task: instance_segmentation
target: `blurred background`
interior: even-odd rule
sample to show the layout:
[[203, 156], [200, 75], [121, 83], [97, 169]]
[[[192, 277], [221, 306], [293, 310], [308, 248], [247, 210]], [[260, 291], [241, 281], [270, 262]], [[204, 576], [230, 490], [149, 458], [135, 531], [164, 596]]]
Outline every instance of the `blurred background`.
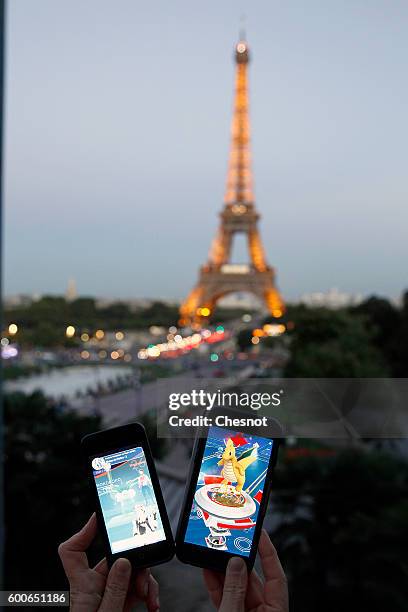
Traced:
[[[5, 545], [4, 584], [7, 589], [65, 589], [66, 583], [57, 555], [57, 544], [78, 529], [91, 512], [78, 443], [85, 433], [135, 419], [143, 421], [149, 434], [173, 528], [177, 522], [192, 443], [157, 438], [155, 412], [161, 402], [157, 381], [213, 380], [234, 386], [239, 373], [242, 388], [276, 378], [408, 378], [407, 187], [406, 175], [408, 86], [406, 81], [408, 9], [406, 2], [259, 2], [249, 7], [240, 1], [201, 5], [180, 1], [150, 5], [137, 2], [14, 0], [7, 5], [4, 132], [3, 317], [1, 338], [5, 431]], [[306, 612], [325, 610], [407, 610], [408, 448], [405, 440], [374, 440], [355, 436], [339, 439], [306, 439], [300, 434], [286, 440], [279, 457], [267, 524], [289, 579], [291, 609]], [[285, 310], [272, 318], [251, 292], [227, 294], [201, 326], [179, 327], [179, 307], [194, 285], [217, 228], [224, 197], [234, 90], [234, 47], [244, 26], [250, 50], [249, 92], [256, 207], [261, 216], [260, 230], [268, 262], [275, 267]], [[198, 570], [174, 562], [155, 571], [162, 585], [162, 610], [211, 610]], [[231, 260], [241, 266], [247, 259], [244, 241], [236, 240]], [[187, 595], [175, 586], [188, 575], [192, 587]], [[98, 542], [90, 556], [102, 554]]]

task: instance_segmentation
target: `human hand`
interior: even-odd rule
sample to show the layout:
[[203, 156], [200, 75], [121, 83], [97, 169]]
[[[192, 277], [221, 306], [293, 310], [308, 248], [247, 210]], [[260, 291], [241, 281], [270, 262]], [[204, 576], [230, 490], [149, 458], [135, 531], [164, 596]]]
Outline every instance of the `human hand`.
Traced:
[[288, 612], [289, 608], [288, 598], [287, 581], [275, 549], [267, 533], [263, 530], [261, 536], [258, 549], [265, 581], [261, 579], [254, 569], [248, 577], [246, 564], [240, 557], [233, 557], [229, 562], [225, 576], [219, 573], [205, 569], [203, 573], [206, 586], [212, 601], [218, 612]]
[[109, 570], [106, 559], [101, 560], [94, 568], [90, 568], [86, 552], [96, 535], [97, 531], [96, 515], [94, 513], [89, 520], [81, 530], [59, 546], [58, 551], [67, 577], [70, 585], [70, 612], [129, 612], [138, 601], [145, 601], [148, 612], [157, 612], [159, 608], [159, 589], [158, 584], [148, 569], [139, 570], [132, 576], [132, 568], [129, 560], [122, 558], [118, 559]]

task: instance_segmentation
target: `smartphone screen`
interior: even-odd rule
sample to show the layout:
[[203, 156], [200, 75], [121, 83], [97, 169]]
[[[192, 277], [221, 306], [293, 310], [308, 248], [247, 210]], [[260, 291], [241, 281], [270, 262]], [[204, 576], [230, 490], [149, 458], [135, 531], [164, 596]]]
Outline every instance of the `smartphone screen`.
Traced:
[[91, 461], [94, 479], [112, 554], [121, 552], [162, 541], [166, 539], [161, 518], [144, 451], [142, 447], [136, 447], [115, 452], [107, 455], [94, 457]]
[[214, 426], [209, 429], [198, 479], [195, 485], [194, 499], [190, 512], [184, 542], [247, 557], [250, 553], [264, 487], [274, 440]]

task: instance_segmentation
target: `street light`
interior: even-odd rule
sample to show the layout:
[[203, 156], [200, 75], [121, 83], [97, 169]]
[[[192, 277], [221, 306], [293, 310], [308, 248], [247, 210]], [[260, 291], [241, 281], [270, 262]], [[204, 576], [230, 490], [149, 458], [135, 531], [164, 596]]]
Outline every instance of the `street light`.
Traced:
[[75, 335], [75, 331], [76, 331], [74, 326], [70, 325], [66, 328], [65, 334], [67, 338], [71, 338]]
[[8, 333], [13, 336], [18, 332], [18, 328], [17, 324], [13, 323], [11, 323], [8, 327]]

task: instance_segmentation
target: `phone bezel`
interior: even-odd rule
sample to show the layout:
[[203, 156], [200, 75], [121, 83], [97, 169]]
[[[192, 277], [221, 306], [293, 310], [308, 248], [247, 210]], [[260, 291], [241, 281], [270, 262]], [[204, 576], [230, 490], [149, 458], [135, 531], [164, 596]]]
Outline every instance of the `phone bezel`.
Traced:
[[[129, 559], [133, 567], [142, 568], [160, 564], [172, 559], [175, 552], [175, 545], [160, 485], [145, 428], [139, 423], [133, 423], [105, 430], [85, 436], [81, 442], [82, 451], [85, 462], [93, 504], [95, 509], [100, 533], [103, 539], [108, 565], [112, 565], [116, 559], [125, 557]], [[166, 538], [163, 541], [116, 553], [112, 553], [94, 478], [91, 463], [91, 459], [99, 455], [104, 455], [141, 446], [144, 452]]]
[[[273, 441], [272, 451], [265, 480], [264, 488], [257, 519], [250, 553], [248, 557], [224, 551], [217, 551], [195, 544], [184, 542], [189, 517], [194, 498], [196, 487], [206, 443], [208, 436], [209, 427], [202, 428], [198, 433], [195, 442], [181, 513], [176, 535], [176, 557], [184, 563], [221, 572], [225, 572], [229, 560], [235, 556], [240, 556], [246, 563], [249, 570], [253, 567], [256, 555], [263, 522], [268, 504], [272, 483], [272, 474], [276, 463], [279, 444], [282, 433], [279, 425], [274, 419], [268, 419], [275, 432], [274, 435], [265, 435], [264, 431], [257, 433], [256, 427], [224, 428], [243, 433], [250, 433]], [[219, 413], [242, 418], [245, 413], [231, 410], [223, 410]]]

